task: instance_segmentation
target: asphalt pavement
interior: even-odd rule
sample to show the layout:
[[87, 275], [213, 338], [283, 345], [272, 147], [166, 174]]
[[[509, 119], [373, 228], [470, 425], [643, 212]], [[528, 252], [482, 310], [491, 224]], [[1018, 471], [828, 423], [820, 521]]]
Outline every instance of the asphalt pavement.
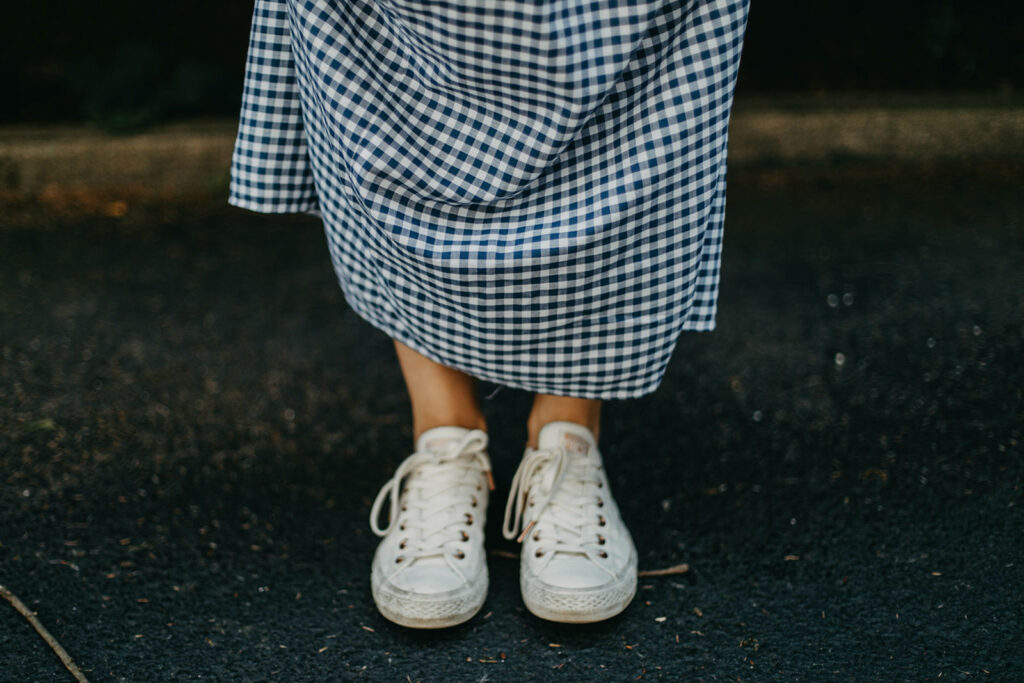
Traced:
[[[410, 448], [408, 407], [388, 339], [347, 309], [332, 273], [321, 227], [307, 217], [264, 217], [214, 206], [119, 210], [120, 217], [80, 218], [23, 212], [0, 226], [0, 579], [28, 605], [92, 681], [632, 681], [1024, 681], [1020, 636], [1024, 615], [1024, 464], [1024, 234], [1019, 165], [990, 168], [845, 167], [839, 163], [810, 168], [739, 168], [732, 173], [718, 330], [682, 336], [664, 384], [649, 398], [607, 404], [602, 446], [614, 491], [637, 543], [643, 571], [688, 564], [688, 572], [642, 579], [636, 600], [618, 619], [583, 627], [546, 623], [525, 612], [518, 593], [515, 546], [500, 537], [500, 509], [523, 444], [528, 395], [507, 389], [486, 400], [498, 486], [488, 523], [492, 591], [480, 615], [461, 627], [435, 632], [403, 630], [378, 616], [369, 593], [369, 564], [375, 541], [367, 522], [370, 501]], [[22, 616], [0, 600], [0, 681], [69, 681], [73, 678]]]

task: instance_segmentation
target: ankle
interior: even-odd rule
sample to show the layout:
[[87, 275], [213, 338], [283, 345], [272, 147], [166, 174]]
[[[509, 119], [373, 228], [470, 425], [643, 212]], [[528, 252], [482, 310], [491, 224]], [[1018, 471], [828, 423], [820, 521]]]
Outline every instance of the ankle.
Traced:
[[471, 430], [478, 429], [487, 432], [487, 424], [483, 414], [476, 415], [440, 415], [414, 416], [413, 423], [413, 435], [414, 443], [425, 432], [438, 427], [458, 427]]
[[533, 407], [527, 421], [528, 440], [527, 445], [532, 448], [537, 448], [539, 434], [542, 428], [552, 422], [571, 422], [587, 428], [593, 435], [596, 440], [599, 435], [601, 402], [588, 400], [563, 397], [543, 396], [539, 395], [535, 400]]

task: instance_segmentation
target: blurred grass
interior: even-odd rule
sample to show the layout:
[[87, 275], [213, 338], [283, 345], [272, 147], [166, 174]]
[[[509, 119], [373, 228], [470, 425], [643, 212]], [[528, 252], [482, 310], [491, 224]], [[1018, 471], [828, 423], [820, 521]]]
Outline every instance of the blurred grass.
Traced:
[[[1024, 178], [1024, 98], [1009, 94], [849, 93], [837, 96], [737, 96], [730, 132], [729, 163], [730, 182], [742, 176], [760, 187], [811, 182], [916, 177], [923, 180], [967, 175], [999, 182]], [[31, 223], [40, 211], [60, 216], [99, 216], [125, 220], [152, 207], [161, 212], [180, 205], [223, 205], [227, 197], [231, 153], [237, 126], [235, 118], [222, 118], [165, 124], [128, 132], [131, 120], [116, 134], [89, 125], [0, 125], [0, 220], [10, 224]]]

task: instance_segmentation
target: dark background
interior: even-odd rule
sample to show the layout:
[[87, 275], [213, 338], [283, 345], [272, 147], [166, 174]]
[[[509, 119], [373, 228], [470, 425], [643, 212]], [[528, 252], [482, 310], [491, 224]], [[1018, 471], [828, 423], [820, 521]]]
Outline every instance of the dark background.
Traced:
[[[91, 131], [0, 132], [0, 244], [0, 580], [24, 601], [93, 681], [856, 681], [1024, 681], [1020, 628], [1024, 620], [1024, 364], [1024, 210], [1021, 136], [1009, 134], [997, 154], [964, 131], [1020, 129], [1023, 83], [1021, 2], [753, 2], [737, 102], [766, 98], [771, 108], [813, 102], [791, 129], [761, 128], [765, 149], [731, 166], [718, 330], [682, 337], [661, 388], [648, 398], [609, 404], [603, 418], [604, 460], [645, 570], [688, 564], [686, 573], [642, 580], [638, 597], [620, 618], [572, 630], [530, 617], [517, 591], [517, 546], [500, 538], [501, 507], [524, 440], [529, 394], [507, 389], [486, 402], [497, 483], [487, 527], [492, 589], [482, 614], [460, 627], [429, 634], [398, 628], [379, 615], [370, 596], [369, 565], [377, 540], [366, 527], [372, 497], [409, 451], [409, 408], [390, 341], [345, 307], [319, 222], [307, 217], [260, 216], [224, 206], [227, 161], [240, 94], [251, 8], [249, 0], [68, 2], [16, 0], [0, 11], [0, 122], [86, 122], [119, 131], [186, 117], [222, 117], [211, 136], [223, 146], [206, 165], [116, 136], [96, 135], [84, 153], [61, 143]], [[0, 682], [71, 680], [27, 621], [0, 600]], [[909, 107], [892, 117], [835, 116], [837, 106], [860, 101], [935, 103], [934, 120]], [[924, 120], [923, 158], [912, 158], [885, 136]], [[179, 176], [200, 177], [218, 168], [201, 200], [164, 189]], [[839, 145], [825, 134], [798, 146], [787, 142], [815, 130], [841, 132]], [[171, 140], [188, 141], [205, 127], [186, 124]], [[964, 113], [959, 102], [1011, 103]]]
[[[7, 3], [0, 26], [0, 77], [8, 94], [0, 105], [0, 122], [88, 122], [117, 130], [186, 117], [237, 114], [252, 4], [249, 0], [109, 1], [96, 4], [48, 1]], [[844, 3], [813, 1], [753, 0], [739, 86], [739, 95], [865, 91], [935, 92], [964, 91], [1011, 93], [1024, 87], [1024, 13], [1021, 2], [1002, 1], [932, 0]]]

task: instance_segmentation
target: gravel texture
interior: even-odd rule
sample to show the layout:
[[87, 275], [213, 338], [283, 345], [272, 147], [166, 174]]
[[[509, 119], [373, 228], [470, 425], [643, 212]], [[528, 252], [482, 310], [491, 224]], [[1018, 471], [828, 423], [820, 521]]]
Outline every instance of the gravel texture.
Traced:
[[[27, 603], [93, 681], [274, 680], [462, 681], [587, 680], [787, 681], [1022, 680], [1024, 476], [1024, 235], [1019, 167], [994, 171], [909, 169], [737, 170], [732, 179], [718, 331], [682, 337], [666, 381], [650, 398], [607, 405], [602, 444], [613, 487], [639, 548], [641, 570], [689, 563], [685, 574], [642, 580], [637, 598], [622, 616], [603, 624], [575, 628], [539, 621], [520, 605], [513, 545], [500, 538], [500, 509], [523, 442], [528, 396], [508, 389], [487, 400], [498, 486], [488, 526], [492, 588], [482, 613], [464, 626], [439, 632], [404, 631], [378, 616], [369, 594], [369, 563], [375, 540], [366, 524], [370, 501], [410, 448], [407, 404], [388, 340], [347, 310], [334, 279], [321, 229], [311, 218], [267, 218], [210, 207], [75, 220], [44, 213], [0, 228], [0, 581]], [[71, 677], [22, 616], [0, 601], [0, 681], [67, 681]]]

